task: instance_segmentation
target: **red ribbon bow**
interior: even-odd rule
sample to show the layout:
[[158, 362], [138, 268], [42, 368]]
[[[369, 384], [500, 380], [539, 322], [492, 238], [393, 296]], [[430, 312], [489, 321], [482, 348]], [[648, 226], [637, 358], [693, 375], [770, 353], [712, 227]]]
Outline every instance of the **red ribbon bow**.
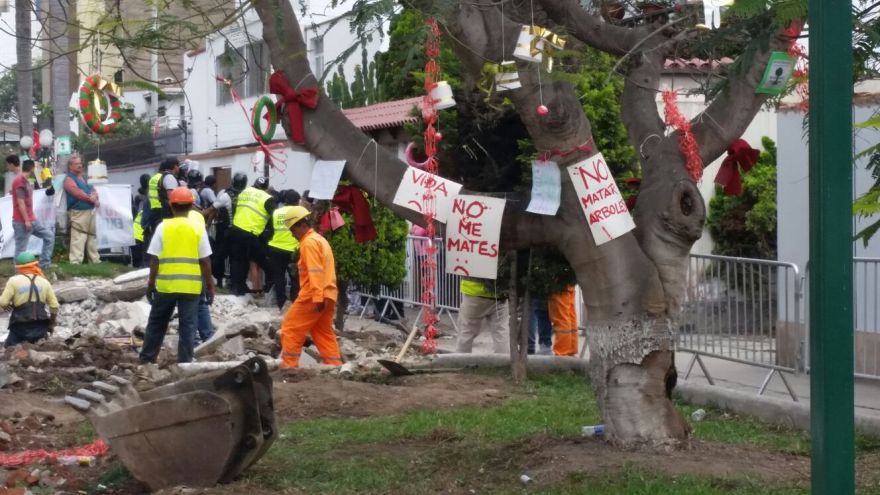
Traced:
[[715, 183], [722, 187], [723, 194], [728, 195], [738, 195], [742, 193], [742, 182], [740, 168], [742, 169], [742, 173], [748, 172], [757, 162], [760, 155], [760, 151], [751, 147], [744, 139], [737, 139], [728, 149], [728, 155], [722, 163], [715, 179]]
[[317, 106], [319, 93], [317, 86], [308, 87], [299, 92], [290, 86], [283, 71], [277, 70], [269, 77], [269, 89], [270, 93], [277, 95], [276, 108], [280, 116], [284, 106], [287, 106], [288, 118], [293, 142], [300, 145], [305, 144], [303, 116], [301, 105], [314, 110]]

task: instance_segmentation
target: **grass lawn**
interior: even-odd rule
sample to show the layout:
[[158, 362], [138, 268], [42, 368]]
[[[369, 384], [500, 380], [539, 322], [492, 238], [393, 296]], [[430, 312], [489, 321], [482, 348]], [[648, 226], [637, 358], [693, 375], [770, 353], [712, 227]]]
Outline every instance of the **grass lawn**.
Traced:
[[[769, 481], [754, 478], [734, 472], [716, 476], [712, 467], [699, 474], [677, 473], [674, 465], [656, 470], [637, 453], [627, 453], [579, 435], [582, 426], [599, 422], [599, 414], [592, 393], [583, 378], [569, 373], [532, 377], [525, 386], [524, 394], [492, 406], [413, 411], [394, 416], [306, 420], [281, 426], [281, 435], [267, 455], [247, 472], [244, 480], [233, 485], [234, 491], [262, 493], [500, 493], [593, 494], [809, 494], [809, 439], [804, 433], [764, 424], [757, 420], [709, 409], [703, 422], [693, 423], [695, 443], [713, 446], [715, 454], [733, 448], [732, 459], [742, 450], [762, 462], [763, 456], [791, 464], [806, 473]], [[584, 449], [594, 453], [585, 470], [573, 469], [569, 460], [558, 463], [558, 452], [578, 452]], [[878, 451], [878, 442], [860, 437], [859, 449], [862, 454]], [[880, 493], [865, 481], [859, 493]], [[688, 417], [695, 408], [681, 403], [680, 408]], [[525, 485], [519, 480], [523, 472], [535, 479]], [[700, 463], [702, 458], [697, 454], [685, 454]], [[662, 461], [666, 453], [655, 454]], [[620, 454], [619, 465], [612, 458]]]
[[[54, 261], [48, 271], [57, 275], [58, 279], [65, 280], [77, 277], [98, 278], [113, 278], [121, 274], [133, 269], [129, 266], [106, 261], [95, 264], [83, 264], [75, 265], [65, 261]], [[7, 278], [15, 274], [14, 264], [11, 259], [0, 260], [0, 277]]]

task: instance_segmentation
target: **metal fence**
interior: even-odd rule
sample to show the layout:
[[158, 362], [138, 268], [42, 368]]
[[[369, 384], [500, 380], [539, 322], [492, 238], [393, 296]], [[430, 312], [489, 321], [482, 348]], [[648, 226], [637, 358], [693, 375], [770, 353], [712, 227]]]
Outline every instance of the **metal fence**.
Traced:
[[802, 290], [802, 280], [797, 266], [791, 263], [753, 259], [706, 255], [691, 255], [687, 277], [687, 287], [677, 338], [679, 348], [758, 364], [794, 367], [801, 352], [796, 344], [787, 343], [788, 333], [800, 333]]
[[[853, 303], [854, 323], [854, 375], [859, 378], [874, 379], [880, 379], [880, 305], [877, 300], [880, 295], [880, 258], [854, 257], [853, 262], [853, 291], [854, 299]], [[809, 311], [805, 311], [805, 321], [803, 338], [804, 342], [804, 369], [809, 371]], [[809, 283], [805, 283], [805, 298], [809, 301]], [[806, 270], [809, 274], [809, 263]], [[806, 281], [810, 278], [805, 276]]]

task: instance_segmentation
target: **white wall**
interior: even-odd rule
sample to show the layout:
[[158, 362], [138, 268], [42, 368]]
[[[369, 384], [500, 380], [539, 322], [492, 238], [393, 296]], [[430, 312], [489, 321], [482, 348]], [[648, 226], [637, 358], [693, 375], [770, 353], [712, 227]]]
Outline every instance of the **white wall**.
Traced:
[[[184, 70], [191, 69], [184, 87], [192, 113], [193, 153], [199, 153], [214, 149], [250, 144], [254, 142], [250, 129], [250, 112], [258, 97], [242, 98], [246, 112], [236, 103], [217, 106], [217, 85], [215, 79], [215, 59], [224, 52], [226, 40], [222, 35], [207, 39], [206, 50], [193, 56], [184, 55]], [[316, 0], [309, 3], [310, 13], [301, 19], [307, 48], [311, 46], [311, 39], [320, 34], [324, 34], [324, 59], [326, 64], [358, 41], [350, 30], [349, 24], [345, 18], [331, 26], [331, 21], [351, 8], [351, 3], [344, 2], [334, 9], [329, 8], [330, 0]], [[244, 19], [245, 29], [240, 29], [233, 38], [236, 44], [246, 44], [248, 39], [258, 41], [262, 39], [262, 25], [251, 11]], [[387, 37], [381, 40], [376, 32], [372, 41], [367, 43], [368, 60], [372, 61], [376, 52], [388, 47]], [[358, 48], [343, 65], [349, 82], [353, 80], [354, 66], [361, 63], [361, 52]], [[279, 125], [273, 139], [286, 141], [286, 135]], [[314, 54], [309, 53], [310, 63], [314, 63]], [[299, 2], [294, 2], [294, 7], [299, 11]], [[291, 81], [292, 86], [299, 81]]]
[[[761, 109], [741, 137], [754, 148], [761, 149], [761, 138], [766, 136], [776, 141], [777, 133], [776, 112], [765, 109]], [[709, 202], [715, 194], [715, 188], [714, 179], [726, 155], [723, 155], [708, 166], [704, 168], [702, 180], [697, 184], [701, 192], [708, 212]], [[704, 96], [678, 96], [678, 106], [684, 116], [688, 118], [696, 117], [706, 107]], [[660, 87], [661, 91], [670, 88], [679, 90], [693, 89], [697, 87], [697, 83], [689, 76], [681, 75], [666, 75], [661, 81]], [[711, 254], [714, 244], [708, 231], [704, 228], [703, 235], [694, 245], [690, 251], [694, 254]], [[665, 115], [662, 94], [658, 92], [657, 103], [661, 118]]]

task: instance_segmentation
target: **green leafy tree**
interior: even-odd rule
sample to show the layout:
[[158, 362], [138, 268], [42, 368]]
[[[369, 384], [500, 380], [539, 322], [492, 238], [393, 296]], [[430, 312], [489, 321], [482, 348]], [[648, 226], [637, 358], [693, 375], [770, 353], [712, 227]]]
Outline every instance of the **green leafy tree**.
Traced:
[[[0, 119], [7, 120], [18, 120], [18, 115], [17, 106], [18, 96], [17, 92], [18, 90], [16, 65], [0, 74]], [[35, 94], [33, 98], [36, 101], [41, 101], [42, 96], [41, 73], [38, 69], [31, 72]]]
[[763, 150], [756, 165], [743, 176], [743, 194], [735, 196], [729, 196], [719, 193], [710, 201], [707, 225], [715, 245], [713, 252], [720, 255], [767, 259], [777, 259], [777, 208], [776, 193], [777, 189], [776, 144], [766, 136], [762, 140]]
[[394, 288], [399, 286], [406, 277], [406, 243], [408, 229], [406, 221], [398, 217], [388, 208], [370, 198], [370, 211], [377, 233], [375, 240], [360, 244], [355, 241], [353, 216], [342, 212], [346, 225], [338, 230], [326, 233], [326, 237], [331, 245], [336, 263], [336, 272], [340, 295], [336, 323], [338, 328], [342, 328], [346, 303], [345, 294], [348, 284], [355, 284], [375, 293], [383, 286]]

